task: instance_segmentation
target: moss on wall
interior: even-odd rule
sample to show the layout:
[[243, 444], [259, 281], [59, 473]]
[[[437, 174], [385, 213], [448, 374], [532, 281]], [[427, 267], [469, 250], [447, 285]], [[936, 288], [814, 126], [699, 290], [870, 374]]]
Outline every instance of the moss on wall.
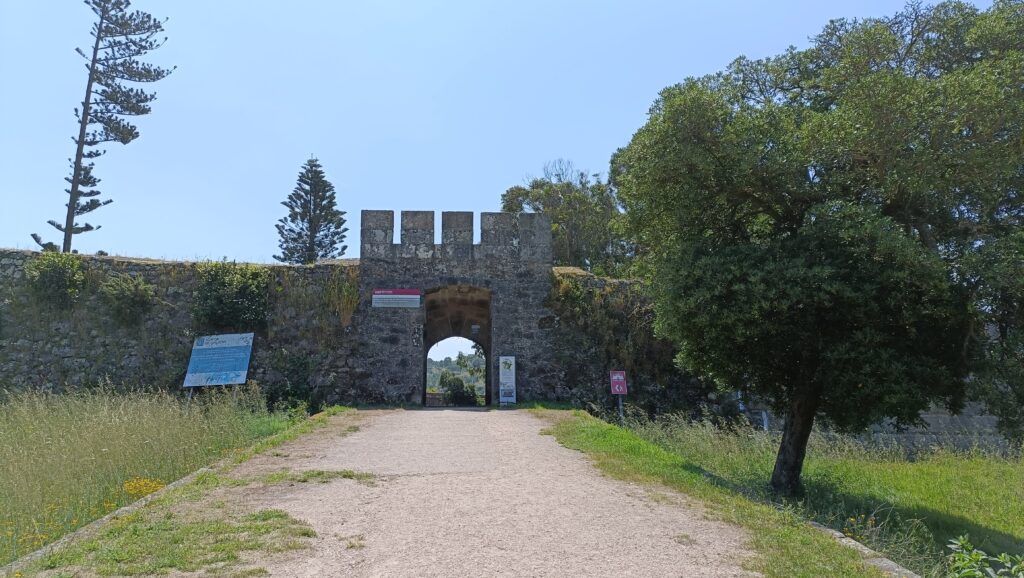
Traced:
[[[118, 385], [180, 388], [195, 335], [209, 330], [196, 323], [193, 314], [197, 297], [199, 270], [204, 264], [109, 257], [79, 256], [84, 281], [76, 301], [68, 308], [56, 307], [33, 292], [25, 277], [26, 265], [41, 254], [27, 251], [0, 250], [0, 386], [60, 389], [69, 386], [88, 386], [105, 380]], [[297, 391], [327, 402], [353, 398], [345, 392], [351, 386], [352, 312], [358, 300], [357, 265], [348, 261], [307, 267], [279, 266], [259, 267], [266, 270], [266, 326], [258, 332], [249, 376], [282, 399]], [[139, 280], [152, 293], [153, 301], [137, 322], [124, 323], [116, 302], [102, 288], [111, 281], [128, 277]]]
[[706, 401], [711, 388], [681, 371], [674, 364], [674, 349], [671, 343], [654, 335], [654, 311], [639, 282], [597, 277], [580, 269], [568, 267], [555, 267], [553, 273], [552, 293], [549, 305], [557, 317], [557, 348], [559, 362], [564, 372], [563, 387], [569, 400], [596, 413], [610, 412], [616, 402], [610, 392], [608, 371], [626, 370], [629, 392], [626, 401], [636, 409], [650, 415], [669, 411], [694, 410]]

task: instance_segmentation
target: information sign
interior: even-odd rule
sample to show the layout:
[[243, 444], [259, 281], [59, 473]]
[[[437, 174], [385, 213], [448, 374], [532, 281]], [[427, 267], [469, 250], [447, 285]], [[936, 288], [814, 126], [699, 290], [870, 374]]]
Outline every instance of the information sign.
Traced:
[[627, 387], [625, 371], [611, 371], [610, 375], [611, 393], [617, 395], [627, 395]]
[[197, 337], [194, 343], [183, 387], [198, 387], [216, 385], [241, 384], [246, 382], [254, 335], [252, 332], [243, 334], [229, 334]]
[[516, 404], [516, 392], [515, 365], [516, 361], [514, 356], [499, 356], [499, 404]]
[[375, 308], [420, 308], [422, 291], [419, 289], [374, 289], [372, 295], [371, 306]]

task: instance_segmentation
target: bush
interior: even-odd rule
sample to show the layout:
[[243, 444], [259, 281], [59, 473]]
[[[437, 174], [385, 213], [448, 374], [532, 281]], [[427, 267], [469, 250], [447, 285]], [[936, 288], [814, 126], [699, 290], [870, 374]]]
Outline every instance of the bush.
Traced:
[[462, 378], [457, 376], [449, 370], [444, 370], [439, 377], [439, 389], [444, 392], [448, 404], [457, 405], [477, 405], [477, 398], [474, 386], [466, 384]]
[[324, 400], [321, 392], [311, 385], [311, 377], [323, 359], [323, 355], [290, 352], [282, 348], [272, 350], [269, 363], [271, 371], [268, 375], [268, 383], [261, 384], [267, 400], [268, 407], [278, 411], [289, 411], [296, 407], [302, 406], [310, 414], [318, 412], [322, 409]]
[[971, 544], [966, 536], [962, 536], [950, 541], [948, 546], [952, 551], [948, 558], [949, 568], [948, 576], [958, 578], [985, 578], [989, 577], [1024, 578], [1024, 556], [1012, 556], [1005, 553], [995, 557], [989, 555], [983, 551], [977, 549]]
[[68, 253], [44, 252], [26, 264], [25, 273], [30, 289], [36, 297], [45, 302], [60, 308], [70, 308], [79, 298], [85, 279], [80, 260], [77, 256]]
[[111, 308], [114, 318], [126, 325], [138, 324], [152, 308], [156, 300], [155, 288], [149, 284], [140, 276], [134, 276], [127, 274], [119, 274], [110, 278], [101, 285], [100, 293]]
[[244, 331], [261, 330], [265, 328], [269, 309], [269, 286], [271, 278], [269, 269], [263, 266], [222, 261], [197, 264], [197, 287], [194, 295], [193, 318], [198, 328], [221, 331]]

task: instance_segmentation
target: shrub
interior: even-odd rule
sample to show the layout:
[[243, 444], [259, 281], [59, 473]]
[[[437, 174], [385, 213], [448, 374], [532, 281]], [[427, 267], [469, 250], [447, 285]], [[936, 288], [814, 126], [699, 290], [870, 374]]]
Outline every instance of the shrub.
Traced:
[[948, 576], [958, 578], [989, 577], [1024, 578], [1024, 556], [1013, 556], [1005, 553], [994, 557], [989, 555], [985, 552], [977, 549], [971, 544], [966, 536], [962, 536], [950, 541], [948, 547], [953, 551], [948, 557], [949, 568]]
[[353, 267], [339, 267], [331, 274], [324, 292], [325, 307], [337, 314], [342, 327], [347, 327], [351, 324], [353, 314], [358, 305], [359, 299], [357, 269]]
[[476, 393], [474, 387], [466, 384], [462, 378], [457, 376], [449, 370], [443, 370], [439, 377], [439, 389], [444, 392], [447, 403], [454, 405], [477, 405], [477, 400]]
[[155, 288], [144, 280], [141, 276], [134, 276], [127, 274], [119, 274], [110, 278], [101, 285], [100, 293], [108, 304], [115, 319], [127, 325], [138, 324], [152, 308], [156, 300]]
[[311, 378], [316, 369], [323, 360], [323, 356], [305, 353], [290, 352], [282, 348], [272, 350], [270, 357], [270, 367], [272, 371], [268, 376], [268, 382], [262, 385], [267, 401], [268, 407], [282, 411], [287, 411], [300, 406], [310, 413], [317, 413], [323, 406], [322, 393], [311, 385]]
[[213, 330], [236, 330], [240, 331], [261, 330], [265, 328], [269, 309], [269, 286], [271, 277], [269, 268], [263, 266], [222, 261], [197, 264], [197, 285], [194, 295], [193, 318], [198, 328]]
[[85, 279], [80, 260], [77, 256], [68, 253], [50, 252], [43, 252], [25, 265], [25, 275], [32, 293], [41, 300], [55, 306], [62, 308], [70, 308], [79, 298]]

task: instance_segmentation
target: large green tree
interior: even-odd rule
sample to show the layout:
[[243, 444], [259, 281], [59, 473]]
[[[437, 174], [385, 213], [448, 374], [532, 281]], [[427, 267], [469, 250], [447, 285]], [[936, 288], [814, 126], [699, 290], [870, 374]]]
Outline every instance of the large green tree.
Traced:
[[545, 165], [543, 177], [531, 179], [526, 186], [513, 186], [502, 194], [502, 210], [508, 212], [530, 211], [547, 214], [552, 221], [553, 260], [556, 265], [579, 267], [598, 274], [613, 275], [623, 272], [628, 262], [629, 247], [614, 226], [621, 215], [620, 205], [612, 188], [598, 177], [576, 169], [571, 162], [559, 159]]
[[[75, 49], [86, 61], [87, 81], [81, 108], [74, 111], [78, 121], [78, 135], [72, 139], [76, 145], [74, 158], [70, 159], [71, 175], [65, 179], [69, 184], [67, 210], [63, 222], [52, 220], [47, 222], [63, 234], [62, 251], [70, 252], [74, 235], [101, 228], [87, 223], [78, 223], [75, 219], [113, 201], [96, 198], [102, 193], [96, 187], [100, 181], [93, 173], [93, 160], [107, 152], [96, 147], [109, 142], [127, 144], [139, 137], [138, 128], [126, 119], [148, 114], [156, 94], [133, 85], [157, 82], [173, 71], [138, 60], [143, 56], [161, 46], [167, 39], [158, 37], [163, 31], [163, 22], [142, 11], [131, 11], [131, 0], [84, 0], [96, 17], [91, 33], [94, 40], [90, 52]], [[39, 234], [32, 234], [33, 239], [45, 249], [57, 249], [55, 244], [43, 241]]]
[[274, 255], [275, 260], [296, 264], [311, 264], [320, 259], [337, 258], [343, 256], [347, 248], [344, 242], [346, 235], [344, 212], [337, 209], [335, 190], [333, 184], [327, 180], [319, 159], [311, 158], [304, 165], [298, 177], [296, 187], [283, 204], [289, 211], [276, 226], [280, 239], [281, 255]]
[[1024, 340], [1024, 234], [1024, 2], [999, 0], [985, 12], [965, 2], [947, 2], [931, 7], [913, 3], [891, 18], [832, 21], [808, 48], [757, 61], [739, 58], [723, 73], [665, 88], [651, 109], [648, 121], [612, 159], [612, 172], [641, 260], [640, 267], [656, 295], [659, 330], [680, 345], [679, 362], [727, 386], [757, 394], [786, 418], [771, 486], [782, 494], [796, 494], [808, 437], [816, 417], [841, 430], [856, 430], [887, 416], [900, 425], [920, 424], [920, 411], [937, 402], [956, 412], [971, 394], [986, 399], [1009, 433], [1022, 424]]

